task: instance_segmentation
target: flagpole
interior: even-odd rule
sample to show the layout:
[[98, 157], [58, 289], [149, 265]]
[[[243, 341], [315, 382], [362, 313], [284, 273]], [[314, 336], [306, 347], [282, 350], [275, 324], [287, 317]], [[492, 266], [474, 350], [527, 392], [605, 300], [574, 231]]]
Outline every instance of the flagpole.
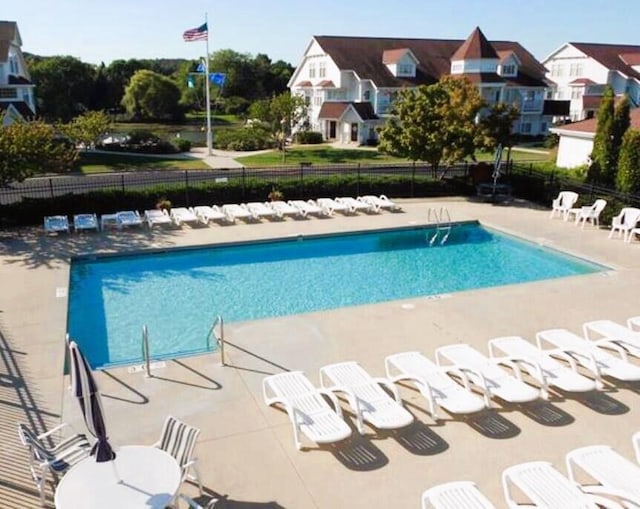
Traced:
[[207, 153], [210, 157], [212, 154], [212, 142], [211, 119], [210, 94], [210, 86], [209, 63], [209, 34], [207, 14], [205, 12], [205, 22], [207, 26], [206, 48], [205, 67], [205, 80], [206, 84], [205, 88], [206, 104], [206, 116], [207, 126], [206, 135]]

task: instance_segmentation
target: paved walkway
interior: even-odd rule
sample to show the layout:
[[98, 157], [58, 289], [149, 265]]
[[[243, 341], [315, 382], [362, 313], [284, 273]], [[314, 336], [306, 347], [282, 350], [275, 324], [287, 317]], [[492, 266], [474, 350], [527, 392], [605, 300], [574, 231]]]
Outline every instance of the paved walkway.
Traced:
[[[498, 507], [504, 507], [499, 475], [506, 466], [529, 460], [548, 460], [564, 471], [564, 453], [587, 444], [608, 444], [630, 459], [633, 455], [630, 438], [640, 424], [640, 385], [607, 380], [605, 391], [575, 395], [553, 391], [550, 400], [519, 406], [495, 403], [494, 409], [466, 419], [453, 418], [442, 411], [440, 422], [430, 419], [422, 395], [406, 386], [400, 387], [401, 395], [417, 423], [399, 432], [380, 433], [368, 427], [365, 434], [331, 447], [316, 447], [306, 442], [302, 452], [295, 449], [286, 413], [264, 405], [261, 393], [262, 377], [288, 369], [301, 369], [317, 383], [318, 367], [333, 362], [355, 359], [376, 376], [384, 374], [383, 357], [399, 351], [419, 350], [432, 357], [436, 346], [465, 341], [485, 351], [488, 338], [517, 334], [531, 340], [539, 330], [561, 326], [580, 333], [582, 323], [604, 317], [620, 322], [638, 314], [637, 294], [640, 283], [640, 244], [607, 239], [607, 229], [580, 228], [548, 217], [548, 211], [519, 200], [506, 207], [460, 199], [404, 201], [404, 213], [271, 222], [243, 225], [44, 237], [39, 229], [0, 232], [0, 415], [0, 508], [36, 508], [37, 500], [15, 432], [17, 422], [27, 422], [40, 431], [63, 419], [84, 430], [78, 407], [67, 389], [69, 381], [62, 375], [69, 277], [69, 255], [98, 252], [118, 252], [323, 233], [396, 227], [423, 224], [428, 208], [446, 206], [455, 220], [477, 219], [487, 226], [607, 265], [613, 269], [602, 273], [454, 293], [443, 299], [416, 298], [271, 319], [226, 324], [227, 367], [221, 366], [219, 353], [171, 361], [153, 371], [152, 379], [122, 368], [97, 373], [113, 444], [151, 444], [157, 439], [164, 417], [170, 413], [202, 429], [197, 450], [207, 498], [221, 498], [222, 509], [419, 508], [421, 491], [441, 482], [466, 479], [474, 481]], [[197, 489], [187, 484], [183, 490], [197, 496]], [[353, 416], [347, 412], [346, 419], [353, 427]]]

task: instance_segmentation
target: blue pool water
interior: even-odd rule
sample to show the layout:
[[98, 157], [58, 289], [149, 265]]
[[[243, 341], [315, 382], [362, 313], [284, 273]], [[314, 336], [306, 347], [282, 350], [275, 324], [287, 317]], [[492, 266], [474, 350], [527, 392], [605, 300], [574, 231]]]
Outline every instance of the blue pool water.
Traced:
[[208, 332], [215, 316], [220, 315], [228, 322], [243, 321], [392, 300], [598, 272], [606, 268], [492, 231], [474, 223], [456, 225], [444, 245], [428, 243], [435, 230], [421, 228], [306, 238], [293, 238], [271, 242], [181, 250], [152, 254], [74, 260], [71, 265], [68, 329], [70, 336], [80, 344], [93, 368], [141, 362], [141, 328], [148, 325], [153, 358], [171, 357], [206, 351]]

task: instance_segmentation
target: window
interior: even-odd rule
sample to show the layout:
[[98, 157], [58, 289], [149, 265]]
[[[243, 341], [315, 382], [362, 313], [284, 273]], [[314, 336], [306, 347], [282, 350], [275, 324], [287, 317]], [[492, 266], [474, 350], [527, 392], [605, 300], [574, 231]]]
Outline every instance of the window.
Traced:
[[320, 61], [322, 62], [319, 62], [319, 76], [320, 78], [324, 78], [326, 75], [326, 64], [324, 61]]
[[414, 67], [412, 64], [408, 64], [404, 63], [406, 64], [398, 64], [397, 71], [398, 76], [413, 76], [414, 74]]
[[570, 66], [569, 71], [569, 75], [578, 77], [583, 75], [583, 64], [581, 63], [571, 63]]
[[463, 70], [463, 64], [461, 63], [456, 63], [451, 65], [451, 72], [454, 73], [461, 73]]
[[316, 74], [316, 69], [315, 62], [310, 62], [309, 65], [309, 78], [315, 78]]
[[315, 106], [321, 106], [322, 102], [322, 98], [321, 94], [318, 94], [314, 96], [314, 101], [313, 101]]
[[364, 91], [362, 99], [364, 100], [362, 101], [370, 101], [370, 97], [371, 93], [369, 90], [365, 90], [367, 91]]
[[505, 75], [509, 75], [511, 76], [516, 74], [516, 66], [513, 64], [509, 64], [507, 65], [503, 65], [502, 68], [502, 74]]
[[16, 57], [11, 57], [10, 60], [10, 73], [16, 75], [18, 74], [18, 65]]
[[0, 88], [0, 99], [13, 99], [17, 98], [17, 89], [13, 88]]
[[563, 72], [563, 68], [562, 64], [553, 64], [551, 70], [551, 76], [558, 77], [562, 77], [564, 73]]
[[573, 90], [572, 88], [571, 99], [579, 99], [582, 97], [583, 93], [581, 89], [579, 88], [574, 88]]
[[532, 127], [531, 123], [527, 122], [521, 124], [521, 132], [524, 134], [530, 134], [531, 132]]
[[542, 133], [546, 133], [547, 129], [547, 124], [546, 122], [542, 122], [540, 125], [540, 130]]

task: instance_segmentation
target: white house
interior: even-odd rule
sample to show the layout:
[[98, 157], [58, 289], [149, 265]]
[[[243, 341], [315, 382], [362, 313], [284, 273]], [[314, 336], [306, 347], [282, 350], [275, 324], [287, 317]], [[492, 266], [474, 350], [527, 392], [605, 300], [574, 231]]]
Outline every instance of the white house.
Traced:
[[593, 117], [599, 106], [605, 86], [610, 85], [617, 97], [627, 93], [633, 107], [640, 106], [640, 46], [567, 42], [542, 61], [547, 69], [547, 79], [554, 84], [550, 92], [551, 98], [559, 100], [570, 100], [570, 119], [575, 121]]
[[383, 123], [397, 93], [404, 88], [433, 84], [446, 75], [463, 75], [477, 85], [488, 103], [505, 102], [516, 105], [521, 110], [521, 117], [514, 127], [515, 132], [534, 135], [547, 133], [554, 111], [549, 110], [550, 103], [545, 101], [547, 86], [544, 77], [546, 70], [531, 54], [517, 42], [503, 41], [489, 42], [478, 27], [464, 40], [411, 39], [325, 36], [314, 36], [308, 46], [288, 85], [292, 93], [304, 96], [309, 107], [309, 121], [313, 130], [320, 131], [325, 139], [360, 144], [377, 138], [376, 128]]
[[7, 125], [17, 119], [29, 119], [35, 116], [36, 110], [34, 92], [35, 87], [31, 82], [21, 49], [22, 42], [16, 22], [10, 21], [0, 21], [0, 115], [3, 124]]
[[[585, 120], [550, 129], [551, 131], [559, 136], [559, 143], [556, 164], [558, 167], [571, 168], [590, 164], [590, 156], [593, 150], [594, 139], [597, 127], [597, 118], [591, 118]], [[630, 128], [636, 129], [640, 129], [640, 107], [630, 111]]]

